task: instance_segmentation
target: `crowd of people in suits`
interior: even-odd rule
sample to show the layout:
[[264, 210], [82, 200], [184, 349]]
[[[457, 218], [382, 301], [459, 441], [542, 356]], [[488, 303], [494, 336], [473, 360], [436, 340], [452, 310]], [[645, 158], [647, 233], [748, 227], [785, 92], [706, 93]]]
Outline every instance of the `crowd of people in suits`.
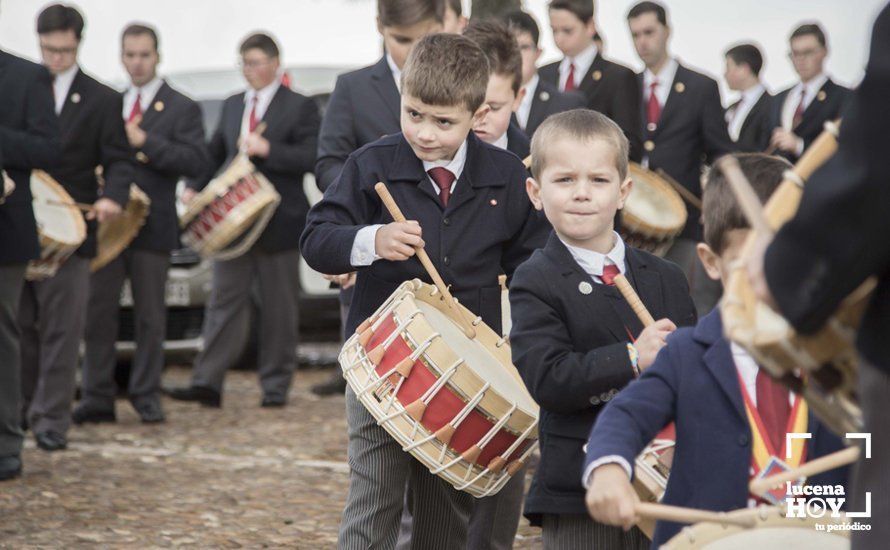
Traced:
[[[246, 90], [225, 100], [218, 126], [205, 143], [200, 107], [159, 76], [160, 38], [156, 28], [134, 22], [121, 32], [121, 60], [131, 80], [122, 94], [86, 75], [77, 61], [85, 21], [75, 7], [56, 3], [43, 10], [36, 21], [43, 67], [0, 50], [0, 164], [17, 186], [0, 206], [0, 462], [0, 480], [20, 476], [23, 433], [29, 428], [43, 451], [65, 450], [70, 423], [115, 422], [114, 345], [119, 294], [125, 278], [132, 281], [137, 349], [127, 394], [143, 423], [165, 422], [160, 398], [165, 318], [164, 292], [170, 251], [179, 245], [176, 200], [187, 204], [241, 151], [281, 194], [281, 203], [262, 235], [244, 256], [213, 263], [213, 283], [203, 331], [204, 348], [195, 361], [189, 386], [166, 390], [172, 398], [220, 408], [226, 371], [237, 356], [240, 325], [234, 321], [256, 283], [261, 297], [258, 373], [265, 407], [284, 407], [297, 365], [297, 307], [293, 287], [300, 256], [339, 286], [344, 334], [351, 334], [403, 280], [427, 277], [411, 258], [414, 246], [424, 246], [455, 296], [496, 331], [501, 330], [499, 274], [511, 278], [513, 360], [541, 409], [542, 457], [525, 504], [525, 516], [543, 528], [546, 548], [636, 548], [648, 544], [638, 530], [624, 531], [607, 525], [629, 525], [627, 515], [611, 515], [624, 494], [625, 457], [640, 451], [614, 435], [628, 423], [619, 413], [650, 394], [694, 395], [710, 388], [658, 387], [644, 369], [669, 379], [685, 368], [726, 368], [733, 365], [714, 307], [721, 294], [720, 258], [730, 250], [721, 236], [735, 229], [708, 218], [707, 205], [733, 201], [716, 174], [708, 175], [704, 206], [689, 204], [688, 222], [664, 260], [625, 245], [612, 225], [629, 192], [628, 160], [666, 173], [695, 197], [702, 198], [704, 171], [716, 158], [731, 153], [774, 153], [787, 160], [757, 154], [742, 163], [767, 197], [789, 161], [794, 162], [820, 133], [824, 122], [838, 119], [852, 105], [852, 92], [832, 81], [825, 70], [828, 40], [818, 23], [804, 23], [791, 32], [789, 56], [800, 82], [773, 96], [760, 77], [765, 58], [755, 44], [736, 44], [725, 51], [727, 85], [741, 97], [724, 110], [716, 80], [681, 63], [668, 49], [672, 30], [665, 7], [649, 0], [638, 3], [627, 14], [628, 30], [645, 69], [640, 73], [604, 57], [591, 0], [551, 0], [548, 20], [562, 60], [538, 68], [540, 29], [533, 16], [518, 10], [497, 20], [467, 21], [459, 0], [378, 0], [377, 21], [385, 52], [375, 64], [339, 76], [322, 119], [315, 102], [282, 84], [279, 46], [267, 33], [252, 33], [238, 46]], [[340, 534], [341, 547], [509, 548], [513, 544], [525, 493], [521, 474], [497, 495], [473, 501], [419, 467], [373, 419], [337, 374], [316, 393], [345, 394], [349, 434], [350, 488]], [[30, 171], [44, 169], [78, 202], [90, 204], [87, 240], [51, 279], [25, 282], [26, 264], [41, 254], [29, 187]], [[607, 171], [615, 188], [596, 191], [609, 220], [590, 235], [577, 235], [567, 205], [577, 200], [550, 176], [567, 158], [584, 158], [584, 168]], [[134, 182], [151, 198], [151, 211], [137, 238], [118, 258], [91, 275], [97, 224], [120, 215]], [[590, 278], [594, 297], [616, 292], [611, 281], [616, 273], [626, 274], [659, 321], [645, 329], [629, 311], [579, 307], [577, 291]], [[417, 223], [390, 223], [371, 188], [382, 180]], [[671, 333], [671, 346], [698, 346], [695, 366], [655, 359]], [[301, 182], [311, 171], [325, 197], [311, 210]], [[778, 281], [792, 253], [767, 255], [766, 274]], [[586, 463], [582, 446], [608, 401], [617, 402], [591, 436]], [[72, 411], [77, 368], [82, 362], [81, 400]], [[874, 341], [869, 361], [883, 367], [882, 342]], [[659, 411], [658, 418], [686, 422], [679, 409]], [[721, 346], [721, 363], [708, 364], [707, 346]], [[800, 307], [775, 295], [782, 312]], [[796, 318], [801, 325], [812, 323], [808, 309]], [[519, 160], [531, 155], [531, 179]], [[695, 500], [678, 488], [676, 503]], [[606, 500], [590, 497], [594, 487], [603, 488]], [[189, 184], [177, 198], [176, 185], [184, 177]], [[819, 455], [834, 443], [819, 439]]]

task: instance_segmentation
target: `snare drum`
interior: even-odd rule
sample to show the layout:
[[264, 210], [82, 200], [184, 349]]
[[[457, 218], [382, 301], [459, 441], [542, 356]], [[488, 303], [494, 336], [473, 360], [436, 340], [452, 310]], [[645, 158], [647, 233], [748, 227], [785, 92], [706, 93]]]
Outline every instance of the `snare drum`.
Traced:
[[630, 163], [629, 168], [633, 186], [622, 210], [621, 221], [621, 234], [625, 241], [631, 246], [648, 251], [662, 257], [671, 246], [674, 238], [682, 232], [687, 219], [687, 212], [685, 204], [680, 196], [663, 177], [635, 163]]
[[40, 259], [29, 262], [26, 273], [26, 280], [41, 280], [54, 276], [59, 268], [70, 255], [76, 251], [86, 238], [86, 224], [80, 210], [74, 206], [74, 201], [61, 185], [46, 173], [40, 170], [32, 170], [30, 183], [33, 200], [33, 209], [37, 224], [41, 253]]
[[97, 235], [97, 254], [90, 264], [91, 273], [97, 271], [115, 259], [135, 239], [148, 216], [151, 202], [148, 196], [135, 184], [131, 184], [127, 206], [121, 215], [111, 220], [99, 224]]
[[[672, 424], [657, 436], [635, 460], [633, 486], [641, 501], [655, 503], [660, 502], [665, 492], [672, 464], [675, 442], [674, 428]], [[651, 539], [654, 533], [655, 521], [644, 517], [636, 526]]]
[[209, 183], [203, 191], [195, 196], [180, 219], [180, 224], [183, 229], [182, 241], [205, 258], [232, 259], [248, 251], [261, 234], [270, 220], [281, 199], [274, 187], [243, 154], [238, 154], [225, 171]]
[[[498, 492], [525, 463], [537, 445], [538, 408], [512, 364], [509, 344], [479, 319], [474, 320], [476, 339], [467, 338], [437, 288], [415, 279], [402, 284], [344, 345], [339, 358], [345, 378], [359, 399], [381, 426], [432, 473], [445, 479], [456, 488], [477, 497], [489, 496]], [[474, 316], [464, 307], [457, 305], [469, 319]]]

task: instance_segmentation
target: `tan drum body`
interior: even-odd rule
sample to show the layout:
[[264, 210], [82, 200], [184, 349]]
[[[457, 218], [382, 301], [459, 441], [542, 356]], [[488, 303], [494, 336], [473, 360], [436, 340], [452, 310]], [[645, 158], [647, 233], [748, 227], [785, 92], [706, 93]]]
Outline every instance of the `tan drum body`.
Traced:
[[[417, 279], [402, 284], [371, 318], [345, 343], [339, 358], [346, 380], [361, 402], [389, 434], [434, 474], [444, 478], [456, 488], [478, 497], [493, 495], [522, 467], [537, 445], [538, 407], [527, 391], [511, 361], [509, 344], [477, 318], [475, 322], [476, 338], [471, 340], [464, 335], [437, 289]], [[463, 306], [459, 306], [470, 319], [474, 317]]]
[[622, 211], [621, 235], [629, 245], [648, 251], [662, 257], [671, 246], [674, 238], [682, 232], [687, 219], [687, 212], [685, 204], [680, 196], [663, 177], [635, 163], [629, 163], [630, 175], [633, 181], [633, 187]]
[[41, 251], [41, 259], [29, 262], [26, 273], [27, 280], [39, 280], [52, 277], [68, 257], [77, 250], [86, 238], [86, 225], [80, 209], [63, 204], [74, 204], [73, 199], [60, 184], [43, 171], [33, 170], [31, 176], [30, 183]]
[[99, 224], [97, 235], [97, 256], [91, 261], [90, 270], [94, 272], [108, 264], [124, 251], [135, 238], [144, 224], [150, 211], [151, 200], [137, 185], [131, 184], [127, 206], [121, 216]]

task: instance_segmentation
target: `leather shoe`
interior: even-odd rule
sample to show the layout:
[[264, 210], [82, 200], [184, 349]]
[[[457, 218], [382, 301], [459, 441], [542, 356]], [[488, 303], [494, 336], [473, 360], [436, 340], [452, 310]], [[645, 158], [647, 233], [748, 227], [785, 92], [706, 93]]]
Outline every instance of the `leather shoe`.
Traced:
[[9, 480], [20, 476], [22, 472], [22, 463], [20, 455], [16, 455], [12, 456], [0, 457], [0, 481]]
[[266, 408], [281, 408], [285, 407], [286, 403], [286, 398], [269, 396], [264, 396], [261, 403], [261, 407]]
[[157, 402], [147, 402], [134, 407], [141, 419], [142, 423], [148, 424], [165, 422], [165, 416], [160, 404]]
[[49, 452], [63, 450], [67, 448], [67, 440], [66, 436], [54, 431], [48, 430], [34, 434], [36, 443], [39, 448]]
[[112, 423], [116, 422], [116, 415], [114, 409], [105, 409], [81, 404], [74, 409], [72, 415], [72, 419], [75, 424], [80, 425], [86, 423]]
[[313, 394], [324, 397], [334, 395], [344, 395], [347, 383], [345, 379], [338, 369], [328, 381], [314, 385], [309, 389]]
[[202, 405], [209, 407], [221, 408], [221, 394], [210, 388], [199, 386], [190, 386], [181, 388], [171, 388], [166, 390], [167, 395], [174, 399], [182, 401], [191, 401], [198, 402]]

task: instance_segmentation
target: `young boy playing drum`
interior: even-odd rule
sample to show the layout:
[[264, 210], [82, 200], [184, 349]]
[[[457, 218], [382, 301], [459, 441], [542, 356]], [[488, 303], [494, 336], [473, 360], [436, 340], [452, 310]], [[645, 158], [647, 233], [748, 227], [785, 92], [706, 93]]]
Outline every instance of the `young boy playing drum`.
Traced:
[[[678, 330], [642, 377], [619, 394], [598, 418], [588, 444], [584, 481], [588, 488], [586, 500], [591, 515], [598, 521], [628, 529], [636, 522], [635, 505], [639, 500], [631, 485], [634, 459], [664, 425], [672, 421], [676, 423], [676, 445], [671, 472], [662, 503], [726, 512], [756, 503], [747, 490], [749, 481], [763, 469], [777, 473], [780, 469], [839, 450], [842, 442], [807, 412], [804, 401], [762, 371], [750, 355], [724, 337], [720, 310], [713, 310], [693, 328]], [[703, 209], [705, 243], [698, 244], [698, 254], [709, 276], [724, 283], [750, 229], [721, 171], [711, 170], [705, 187]], [[760, 154], [739, 154], [737, 160], [761, 201], [765, 201], [781, 182], [783, 172], [791, 166], [784, 160]], [[653, 548], [658, 548], [681, 529], [681, 524], [658, 522], [653, 540]], [[812, 432], [812, 438], [793, 447], [792, 459], [785, 458], [785, 433], [799, 431]], [[846, 483], [846, 468], [813, 477], [812, 483], [834, 485]]]
[[[543, 244], [545, 230], [522, 189], [526, 169], [515, 155], [482, 142], [471, 131], [474, 122], [483, 117], [489, 108], [483, 104], [490, 70], [484, 52], [469, 38], [438, 33], [421, 39], [412, 49], [401, 75], [400, 133], [387, 136], [352, 153], [322, 200], [310, 212], [300, 245], [305, 259], [315, 270], [332, 275], [357, 271], [354, 297], [345, 328], [349, 335], [383, 303], [402, 282], [415, 278], [430, 280], [420, 263], [412, 259], [416, 247], [424, 246], [437, 270], [458, 300], [498, 333], [501, 327], [499, 273], [511, 275], [536, 246]], [[413, 515], [412, 548], [463, 548], [467, 537], [467, 521], [474, 498], [456, 490], [402, 450], [348, 389], [347, 394], [347, 417], [349, 428], [350, 489], [342, 521], [339, 544], [341, 548], [392, 548], [395, 544], [408, 481]], [[409, 222], [394, 223], [373, 188], [377, 182], [384, 182]]]
[[[626, 245], [614, 230], [615, 212], [623, 207], [633, 183], [628, 174], [628, 140], [615, 122], [594, 111], [578, 109], [550, 116], [537, 130], [532, 141], [532, 177], [527, 180], [527, 193], [538, 210], [542, 209], [555, 230], [546, 245], [516, 271], [510, 289], [513, 327], [510, 334], [513, 360], [540, 409], [540, 439], [541, 459], [523, 512], [533, 524], [543, 525], [544, 548], [595, 549], [643, 548], [649, 545], [638, 528], [630, 532], [593, 522], [586, 513], [581, 477], [584, 457], [582, 447], [601, 408], [653, 361], [667, 336], [679, 325], [692, 325], [696, 317], [684, 275], [676, 265]], [[658, 321], [645, 329], [614, 285], [616, 275], [623, 274]]]

